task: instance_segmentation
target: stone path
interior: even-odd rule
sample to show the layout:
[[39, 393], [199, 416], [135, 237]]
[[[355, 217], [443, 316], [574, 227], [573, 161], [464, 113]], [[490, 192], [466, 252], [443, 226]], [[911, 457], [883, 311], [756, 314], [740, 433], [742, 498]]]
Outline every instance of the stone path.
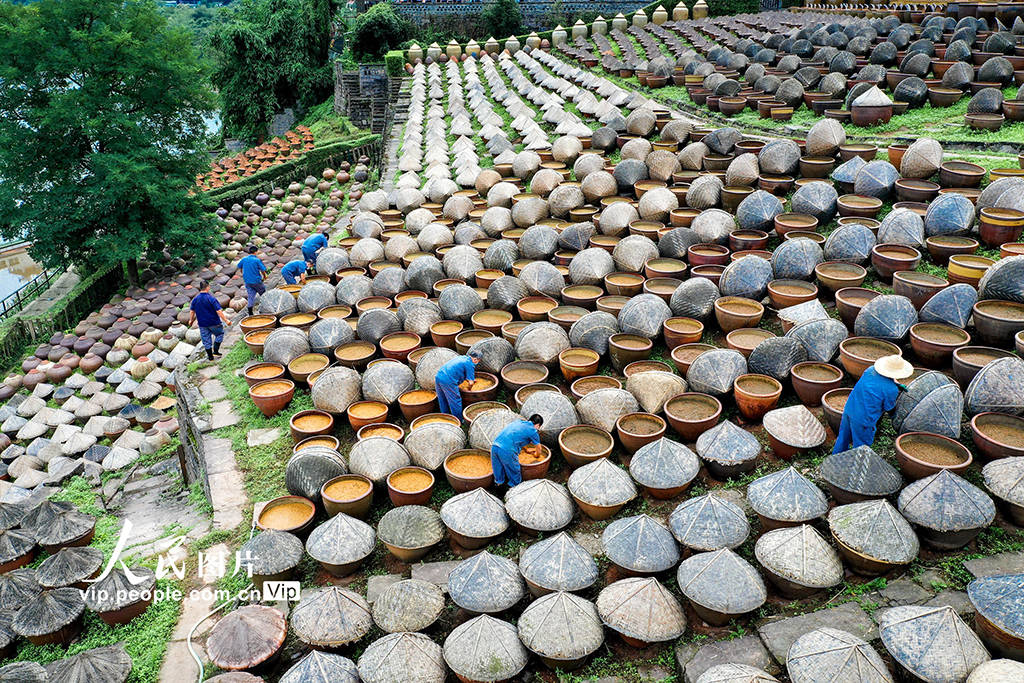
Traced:
[[758, 634], [770, 653], [780, 665], [784, 663], [789, 649], [793, 642], [802, 635], [812, 630], [823, 627], [836, 628], [850, 633], [866, 641], [870, 641], [878, 636], [877, 626], [856, 603], [846, 603], [833, 608], [821, 610], [804, 615], [768, 622], [758, 627]]
[[694, 683], [700, 675], [713, 666], [730, 663], [742, 663], [762, 669], [773, 675], [779, 673], [780, 667], [774, 663], [759, 637], [755, 635], [748, 635], [736, 639], [712, 642], [702, 646], [691, 643], [679, 646], [676, 651], [677, 664], [686, 683]]
[[[212, 526], [219, 530], [232, 530], [244, 521], [243, 509], [249, 503], [242, 474], [238, 468], [230, 439], [217, 437], [217, 430], [237, 424], [240, 418], [233, 410], [225, 389], [216, 376], [220, 369], [216, 364], [198, 370], [199, 390], [202, 398], [209, 404], [210, 414], [203, 439], [213, 514]], [[217, 577], [201, 576], [199, 590], [187, 597], [167, 649], [160, 673], [160, 682], [178, 683], [197, 679], [199, 670], [187, 647], [187, 638], [194, 625], [209, 614], [216, 606], [213, 599], [213, 586]], [[192, 646], [205, 662], [205, 654], [199, 640], [217, 622], [211, 618], [204, 622], [193, 636]], [[226, 354], [241, 337], [237, 326], [231, 326], [225, 336], [221, 352]], [[222, 552], [231, 557], [231, 551], [226, 545], [220, 544], [207, 550], [207, 554]]]
[[397, 154], [402, 138], [407, 119], [409, 100], [409, 90], [411, 86], [411, 79], [403, 78], [401, 89], [395, 108], [395, 113], [391, 128], [391, 133], [386, 143], [385, 158], [385, 168], [382, 172], [380, 179], [380, 188], [390, 194], [395, 188], [395, 180], [398, 161]]
[[47, 290], [42, 293], [23, 309], [23, 315], [28, 316], [43, 314], [58, 300], [75, 288], [81, 281], [80, 276], [72, 270], [68, 270], [51, 283]]
[[974, 577], [978, 578], [1000, 574], [1024, 573], [1024, 552], [1008, 552], [1000, 554], [967, 561], [965, 565], [967, 569]]

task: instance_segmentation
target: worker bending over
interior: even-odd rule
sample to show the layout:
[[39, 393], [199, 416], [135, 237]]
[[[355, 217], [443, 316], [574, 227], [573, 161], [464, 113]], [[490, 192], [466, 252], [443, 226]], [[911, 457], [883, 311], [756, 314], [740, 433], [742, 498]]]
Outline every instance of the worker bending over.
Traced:
[[864, 372], [849, 395], [843, 411], [840, 427], [833, 453], [839, 453], [862, 445], [871, 446], [874, 442], [878, 422], [883, 412], [891, 411], [895, 406], [900, 390], [905, 390], [906, 386], [899, 384], [897, 380], [905, 379], [913, 375], [913, 366], [899, 355], [891, 355], [880, 358]]
[[466, 355], [457, 356], [441, 366], [435, 377], [435, 389], [438, 399], [440, 411], [462, 419], [462, 401], [460, 391], [460, 385], [468, 389], [475, 380], [475, 365], [480, 362], [481, 356], [480, 352], [475, 350]]
[[543, 424], [543, 418], [538, 414], [532, 414], [528, 420], [518, 420], [505, 427], [494, 440], [491, 449], [491, 461], [495, 484], [499, 486], [506, 484], [511, 488], [522, 482], [521, 467], [518, 454], [525, 448], [529, 447], [535, 455], [540, 455], [539, 427]]

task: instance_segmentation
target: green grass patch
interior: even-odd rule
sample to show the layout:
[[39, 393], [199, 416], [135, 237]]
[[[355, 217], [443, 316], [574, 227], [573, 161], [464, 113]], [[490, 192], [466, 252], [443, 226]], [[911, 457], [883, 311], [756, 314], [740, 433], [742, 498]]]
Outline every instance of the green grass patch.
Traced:
[[625, 659], [612, 650], [606, 642], [585, 667], [575, 672], [557, 672], [557, 679], [563, 683], [580, 683], [616, 677], [624, 681], [637, 681], [652, 680], [648, 675], [656, 669], [670, 672], [668, 676], [656, 679], [661, 683], [674, 683], [679, 679], [676, 673], [674, 650], [671, 643], [665, 644], [657, 656], [644, 660]]
[[[23, 641], [12, 661], [33, 661], [44, 665], [95, 648], [123, 643], [133, 662], [132, 670], [127, 680], [131, 683], [151, 683], [159, 679], [159, 672], [167, 646], [181, 610], [181, 603], [173, 600], [164, 600], [154, 603], [141, 615], [124, 625], [113, 627], [108, 626], [94, 613], [87, 610], [84, 619], [83, 636], [71, 644], [66, 650], [59, 645], [36, 646]], [[169, 591], [177, 585], [165, 579], [157, 581], [157, 590]]]
[[76, 476], [66, 482], [61, 490], [54, 494], [53, 500], [71, 502], [80, 511], [93, 516], [97, 519], [94, 537], [89, 546], [101, 550], [107, 558], [114, 552], [121, 526], [117, 517], [107, 512], [98, 501], [99, 494], [84, 477]]
[[[238, 424], [219, 430], [217, 436], [231, 440], [237, 464], [243, 473], [247, 492], [252, 501], [261, 501], [287, 494], [285, 483], [285, 466], [292, 450], [289, 427], [290, 417], [296, 412], [313, 408], [311, 396], [308, 391], [297, 391], [288, 407], [271, 418], [265, 417], [248, 396], [248, 384], [235, 372], [254, 358], [244, 343], [236, 343], [221, 360], [217, 377], [223, 385], [235, 412], [241, 417]], [[282, 436], [272, 444], [250, 448], [246, 441], [247, 431], [260, 428], [278, 428]]]
[[[133, 683], [149, 683], [159, 679], [159, 671], [167, 645], [181, 609], [181, 604], [173, 600], [162, 600], [151, 605], [147, 611], [127, 624], [115, 627], [108, 626], [94, 613], [87, 610], [84, 618], [83, 635], [66, 649], [58, 645], [36, 646], [22, 640], [14, 657], [1, 663], [12, 661], [33, 661], [45, 664], [94, 648], [107, 646], [122, 642], [133, 661], [133, 668], [128, 680]], [[115, 549], [121, 525], [117, 517], [107, 512], [98, 501], [99, 494], [85, 478], [79, 476], [68, 480], [60, 491], [54, 494], [53, 500], [70, 502], [83, 512], [97, 518], [95, 534], [90, 546], [103, 552], [105, 558], [109, 558]], [[157, 580], [157, 590], [166, 591], [181, 587], [178, 583], [167, 579]], [[32, 565], [37, 567], [48, 555], [42, 553]], [[151, 568], [155, 567], [155, 558], [141, 563]]]
[[313, 134], [318, 145], [341, 141], [358, 135], [362, 135], [367, 132], [353, 125], [348, 118], [334, 113], [334, 102], [332, 98], [322, 104], [312, 107], [299, 124], [308, 127]]

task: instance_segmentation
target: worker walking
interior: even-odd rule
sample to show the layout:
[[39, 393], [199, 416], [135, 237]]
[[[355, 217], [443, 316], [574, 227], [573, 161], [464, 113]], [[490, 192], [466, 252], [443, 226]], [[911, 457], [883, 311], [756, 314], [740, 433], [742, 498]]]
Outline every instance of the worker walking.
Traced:
[[297, 283], [305, 284], [306, 280], [307, 264], [304, 260], [295, 260], [286, 264], [282, 269], [281, 273], [286, 283], [293, 285]]
[[518, 420], [505, 427], [494, 440], [491, 449], [491, 461], [495, 484], [501, 486], [507, 483], [510, 488], [522, 482], [521, 467], [518, 454], [529, 445], [535, 455], [540, 455], [540, 448], [539, 428], [543, 423], [543, 418], [538, 414], [532, 414], [528, 420]]
[[884, 412], [891, 411], [895, 407], [900, 390], [906, 390], [906, 386], [899, 384], [897, 380], [905, 379], [913, 375], [913, 366], [899, 355], [890, 355], [878, 359], [872, 367], [868, 368], [857, 382], [849, 396], [845, 405], [838, 434], [833, 453], [839, 453], [862, 445], [871, 446], [874, 442], [878, 422]]
[[258, 256], [258, 248], [254, 245], [249, 247], [247, 256], [241, 259], [238, 265], [246, 289], [248, 314], [253, 316], [253, 310], [258, 298], [266, 292], [264, 281], [267, 275], [267, 269]]
[[200, 292], [192, 300], [190, 304], [190, 326], [198, 322], [201, 339], [208, 359], [212, 361], [214, 356], [220, 356], [220, 347], [223, 340], [224, 332], [223, 325], [231, 326], [231, 322], [224, 313], [219, 303], [210, 292], [210, 284], [206, 281], [200, 281]]
[[475, 380], [475, 365], [480, 362], [481, 354], [475, 350], [466, 355], [457, 356], [441, 366], [435, 377], [435, 389], [438, 399], [440, 411], [462, 419], [462, 403], [460, 391], [460, 384], [468, 389]]
[[301, 245], [301, 250], [305, 261], [311, 268], [315, 268], [316, 259], [319, 252], [328, 246], [328, 230], [324, 229], [322, 232], [316, 233], [306, 238]]

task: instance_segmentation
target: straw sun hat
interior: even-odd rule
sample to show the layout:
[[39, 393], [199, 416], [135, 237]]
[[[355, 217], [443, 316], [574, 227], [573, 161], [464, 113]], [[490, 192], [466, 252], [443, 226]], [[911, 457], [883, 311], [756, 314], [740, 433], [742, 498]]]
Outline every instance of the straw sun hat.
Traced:
[[877, 359], [873, 367], [877, 373], [885, 377], [895, 380], [899, 380], [907, 378], [912, 375], [914, 370], [912, 365], [899, 355], [890, 355]]

